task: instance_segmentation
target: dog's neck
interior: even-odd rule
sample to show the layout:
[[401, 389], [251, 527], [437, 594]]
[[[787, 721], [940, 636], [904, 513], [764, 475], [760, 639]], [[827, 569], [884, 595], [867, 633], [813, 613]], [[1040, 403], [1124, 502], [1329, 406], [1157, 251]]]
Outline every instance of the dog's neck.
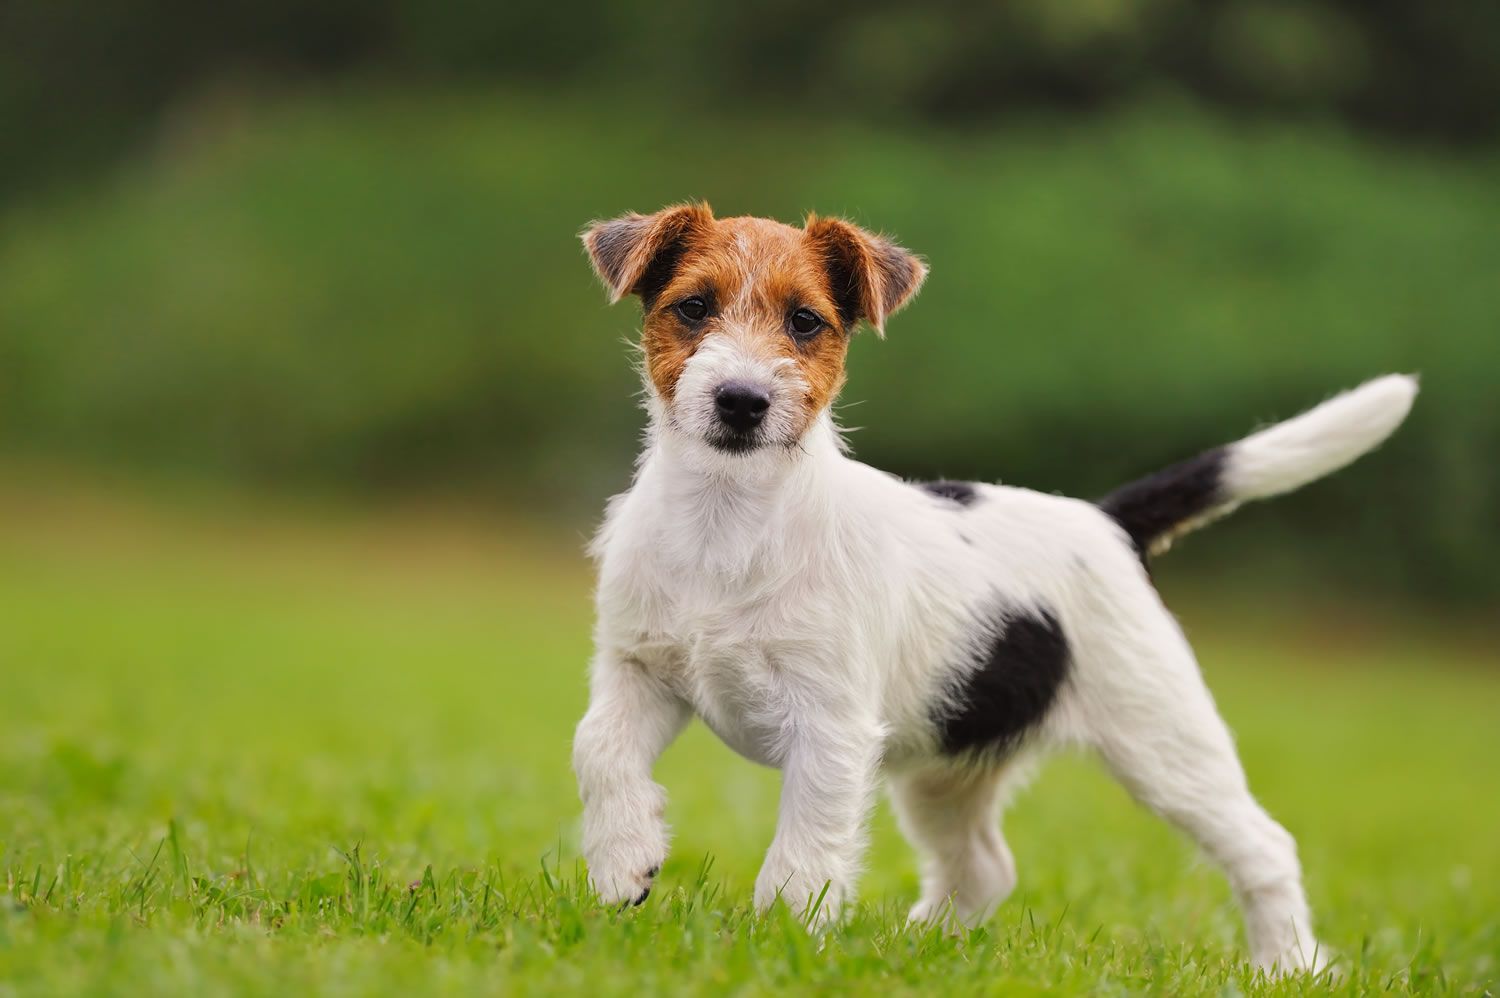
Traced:
[[672, 543], [693, 561], [717, 561], [727, 568], [746, 569], [752, 560], [788, 545], [797, 544], [809, 519], [823, 520], [834, 512], [827, 499], [831, 478], [844, 458], [838, 433], [828, 413], [822, 413], [794, 446], [772, 445], [747, 454], [722, 453], [660, 418], [653, 418], [640, 468], [641, 479], [650, 478], [663, 516], [672, 523]]
[[791, 491], [801, 495], [817, 487], [835, 462], [843, 459], [837, 433], [827, 413], [821, 414], [794, 445], [770, 444], [748, 453], [730, 453], [717, 450], [702, 440], [662, 421], [653, 421], [642, 463], [660, 469], [668, 503], [699, 507], [707, 503], [717, 506], [762, 507], [778, 503]]

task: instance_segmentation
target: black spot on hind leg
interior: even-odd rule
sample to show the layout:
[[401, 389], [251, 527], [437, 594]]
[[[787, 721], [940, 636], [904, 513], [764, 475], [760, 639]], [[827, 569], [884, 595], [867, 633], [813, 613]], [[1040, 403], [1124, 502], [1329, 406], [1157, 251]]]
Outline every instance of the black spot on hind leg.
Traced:
[[1042, 720], [1052, 705], [1070, 667], [1071, 653], [1059, 623], [1049, 608], [1027, 609], [1001, 607], [976, 624], [984, 637], [976, 643], [972, 665], [963, 670], [934, 715], [943, 750], [949, 754], [991, 750], [1004, 751], [1014, 746], [1024, 734]]

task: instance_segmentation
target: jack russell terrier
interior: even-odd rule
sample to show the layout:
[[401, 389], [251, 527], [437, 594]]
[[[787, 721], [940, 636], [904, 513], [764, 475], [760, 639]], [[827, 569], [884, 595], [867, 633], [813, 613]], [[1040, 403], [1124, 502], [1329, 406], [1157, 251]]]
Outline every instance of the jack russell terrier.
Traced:
[[1242, 908], [1253, 962], [1271, 972], [1318, 968], [1327, 958], [1317, 952], [1294, 840], [1256, 801], [1187, 641], [1153, 586], [1145, 562], [1179, 537], [1248, 501], [1285, 493], [1340, 468], [1381, 443], [1407, 415], [1418, 387], [1410, 376], [1383, 376], [1296, 417], [1122, 487], [1097, 503], [982, 482], [908, 482], [851, 459], [829, 410], [844, 382], [845, 351], [859, 322], [877, 331], [922, 285], [927, 267], [900, 246], [839, 219], [809, 217], [802, 229], [755, 217], [716, 219], [704, 203], [595, 223], [581, 237], [611, 300], [638, 295], [648, 431], [631, 488], [612, 500], [591, 550], [598, 564], [596, 651], [590, 671], [590, 705], [575, 734], [574, 763], [584, 807], [582, 846], [592, 885], [603, 903], [643, 902], [668, 852], [663, 789], [652, 780], [653, 762], [695, 715], [737, 753], [784, 773], [777, 828], [754, 890], [758, 909], [783, 899], [819, 926], [834, 920], [853, 894], [876, 785], [883, 775], [902, 829], [922, 857], [922, 889], [911, 920], [983, 921], [1016, 885], [1015, 863], [998, 826], [1001, 807], [1041, 753], [1061, 745], [1090, 747], [1137, 800], [1187, 833], [1225, 871]]

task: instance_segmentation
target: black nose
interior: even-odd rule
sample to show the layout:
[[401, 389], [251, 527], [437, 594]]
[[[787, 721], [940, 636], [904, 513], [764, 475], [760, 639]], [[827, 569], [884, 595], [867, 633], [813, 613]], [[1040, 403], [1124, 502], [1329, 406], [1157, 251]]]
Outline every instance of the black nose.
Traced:
[[770, 397], [765, 391], [742, 382], [730, 382], [720, 386], [715, 393], [716, 410], [721, 421], [735, 431], [746, 434], [755, 428], [762, 420], [770, 405]]

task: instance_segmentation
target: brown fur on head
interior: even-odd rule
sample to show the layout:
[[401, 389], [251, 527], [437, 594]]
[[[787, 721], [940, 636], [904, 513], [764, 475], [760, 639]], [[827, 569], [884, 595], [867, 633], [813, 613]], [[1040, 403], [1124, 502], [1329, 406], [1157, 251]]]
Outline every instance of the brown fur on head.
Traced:
[[866, 321], [883, 335], [884, 320], [913, 296], [926, 276], [926, 267], [919, 259], [889, 241], [842, 220], [809, 216], [802, 229], [754, 216], [716, 219], [705, 203], [671, 206], [652, 215], [631, 214], [590, 225], [582, 237], [594, 267], [615, 301], [630, 293], [639, 296], [643, 311], [642, 343], [650, 385], [668, 407], [675, 405], [684, 373], [706, 343], [717, 341], [770, 369], [796, 374], [779, 374], [779, 404], [795, 410], [786, 427], [797, 437], [834, 398], [843, 384], [847, 343], [858, 322]]

